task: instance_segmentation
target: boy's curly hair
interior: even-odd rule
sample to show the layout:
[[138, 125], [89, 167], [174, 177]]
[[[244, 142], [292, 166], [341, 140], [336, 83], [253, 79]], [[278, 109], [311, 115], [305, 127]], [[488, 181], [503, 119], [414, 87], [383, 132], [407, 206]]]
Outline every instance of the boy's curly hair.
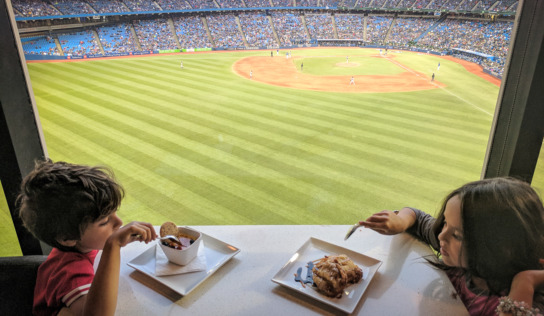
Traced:
[[94, 167], [72, 164], [65, 162], [53, 162], [48, 159], [36, 163], [35, 169], [23, 179], [20, 193], [17, 199], [19, 214], [25, 227], [37, 238], [53, 247], [66, 251], [77, 251], [70, 247], [63, 246], [59, 241], [66, 240], [79, 240], [87, 225], [116, 211], [119, 207], [124, 196], [124, 190], [120, 184], [116, 182], [113, 173], [109, 168], [98, 166]]

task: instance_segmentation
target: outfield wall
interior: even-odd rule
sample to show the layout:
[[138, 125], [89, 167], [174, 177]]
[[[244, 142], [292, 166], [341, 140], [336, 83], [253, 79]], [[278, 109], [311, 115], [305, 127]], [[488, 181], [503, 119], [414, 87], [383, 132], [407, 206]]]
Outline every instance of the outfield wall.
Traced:
[[[193, 48], [189, 49], [182, 49], [151, 51], [141, 51], [131, 52], [124, 54], [120, 53], [98, 54], [93, 55], [91, 54], [79, 56], [67, 56], [45, 55], [41, 55], [25, 54], [25, 59], [28, 61], [48, 61], [71, 60], [76, 60], [115, 57], [120, 57], [135, 56], [178, 53], [208, 51], [231, 51], [236, 49], [228, 48]], [[442, 56], [451, 54], [449, 52], [445, 54], [440, 52], [433, 51], [416, 48], [369, 45], [367, 46], [357, 46], [363, 48], [398, 50], [409, 51]], [[250, 50], [293, 49], [307, 47], [318, 47], [317, 43], [312, 45], [285, 47], [263, 47], [248, 49], [244, 48], [240, 48], [237, 50]], [[484, 68], [483, 71], [488, 74], [502, 81], [502, 76], [495, 73]]]
[[[300, 48], [319, 47], [316, 43], [311, 45], [286, 46], [278, 47], [254, 47], [249, 49], [242, 47], [234, 48], [236, 47], [204, 48], [175, 49], [169, 50], [143, 51], [139, 51], [124, 53], [89, 54], [81, 55], [64, 56], [52, 55], [45, 55], [25, 54], [25, 60], [58, 60], [81, 59], [101, 58], [108, 57], [119, 57], [143, 55], [149, 55], [169, 53], [182, 53], [189, 52], [212, 51], [223, 51], [246, 50], [272, 50], [279, 49], [283, 50]], [[373, 45], [369, 45], [365, 46], [356, 46], [362, 48], [390, 49], [412, 51], [438, 55], [443, 55], [442, 53], [433, 51], [420, 49], [416, 48], [383, 46]], [[335, 45], [339, 47], [345, 47], [343, 46]]]

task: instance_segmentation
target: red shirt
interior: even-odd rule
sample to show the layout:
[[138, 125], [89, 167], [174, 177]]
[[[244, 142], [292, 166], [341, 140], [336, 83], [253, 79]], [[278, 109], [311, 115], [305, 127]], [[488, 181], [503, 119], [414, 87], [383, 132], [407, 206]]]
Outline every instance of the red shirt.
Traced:
[[56, 315], [64, 306], [68, 307], [78, 298], [88, 293], [95, 274], [93, 266], [98, 250], [94, 250], [85, 254], [74, 252], [64, 252], [57, 249], [53, 248], [46, 261], [39, 266], [34, 295], [33, 311], [34, 315]]
[[471, 316], [496, 316], [496, 309], [499, 303], [499, 296], [484, 294], [477, 294], [471, 291], [468, 286], [464, 275], [461, 275], [457, 269], [447, 270], [446, 272], [451, 282], [456, 290], [459, 297], [464, 304]]

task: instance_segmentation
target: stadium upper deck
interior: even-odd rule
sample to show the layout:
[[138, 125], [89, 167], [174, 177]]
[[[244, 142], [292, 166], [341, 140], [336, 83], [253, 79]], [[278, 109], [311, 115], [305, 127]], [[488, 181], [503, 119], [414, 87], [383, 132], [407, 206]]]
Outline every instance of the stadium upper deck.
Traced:
[[[445, 13], [439, 14], [401, 14], [387, 11], [320, 9], [308, 6], [304, 10], [296, 7], [310, 4], [348, 6], [375, 5], [386, 6], [393, 3], [408, 5], [412, 8], [420, 6], [427, 8], [444, 3], [440, 7], [460, 7], [469, 0], [408, 0], [404, 1], [360, 0], [327, 1], [319, 0], [191, 0], [187, 1], [161, 0], [154, 1], [54, 0], [47, 2], [43, 0], [15, 0], [14, 4], [25, 14], [40, 14], [53, 17], [48, 21], [18, 21], [25, 54], [54, 56], [89, 57], [152, 53], [160, 51], [179, 51], [185, 49], [241, 49], [293, 47], [304, 45], [354, 45], [431, 51], [441, 54], [450, 54], [479, 63], [497, 75], [501, 75], [507, 55], [513, 21], [511, 15], [508, 20], [495, 21], [481, 14], [459, 14]], [[101, 18], [97, 21], [93, 18], [72, 18], [69, 14], [94, 11], [93, 15], [101, 15], [97, 12], [126, 12], [164, 7], [171, 9], [188, 8], [199, 8], [198, 11], [173, 11], [167, 15], [146, 13]], [[511, 0], [503, 1], [482, 0], [474, 2], [474, 7], [498, 8], [503, 7], [514, 8], [517, 3]], [[267, 6], [281, 8], [291, 5], [290, 9], [266, 10], [252, 10], [253, 6]], [[244, 5], [246, 10], [222, 10], [217, 8]], [[68, 19], [56, 19], [60, 11]], [[60, 24], [71, 20], [75, 24], [65, 26]], [[212, 4], [216, 6], [216, 10], [210, 10]]]
[[88, 15], [134, 13], [143, 12], [164, 12], [190, 10], [220, 10], [252, 8], [321, 8], [342, 10], [346, 9], [419, 10], [478, 12], [486, 11], [499, 13], [510, 12], [516, 12], [518, 0], [407, 0], [403, 1], [391, 0], [140, 0], [12, 0], [15, 16], [21, 19], [33, 17], [60, 17], [68, 15]]

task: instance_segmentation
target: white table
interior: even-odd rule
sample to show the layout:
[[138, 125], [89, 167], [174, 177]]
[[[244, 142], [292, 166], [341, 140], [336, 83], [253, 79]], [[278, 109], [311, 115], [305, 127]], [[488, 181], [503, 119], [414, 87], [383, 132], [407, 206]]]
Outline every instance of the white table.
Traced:
[[383, 261], [381, 266], [363, 296], [354, 313], [360, 315], [468, 315], [463, 303], [453, 295], [454, 290], [445, 273], [430, 266], [423, 257], [432, 254], [430, 248], [407, 234], [384, 236], [367, 229], [360, 229], [347, 241], [342, 240], [349, 227], [344, 225], [291, 225], [287, 226], [190, 226], [195, 229], [241, 249], [239, 253], [191, 292], [182, 297], [148, 276], [130, 267], [126, 263], [154, 245], [135, 242], [122, 249], [121, 272], [117, 315], [327, 315], [343, 314], [336, 309], [271, 281], [274, 276], [291, 257], [311, 236]]

